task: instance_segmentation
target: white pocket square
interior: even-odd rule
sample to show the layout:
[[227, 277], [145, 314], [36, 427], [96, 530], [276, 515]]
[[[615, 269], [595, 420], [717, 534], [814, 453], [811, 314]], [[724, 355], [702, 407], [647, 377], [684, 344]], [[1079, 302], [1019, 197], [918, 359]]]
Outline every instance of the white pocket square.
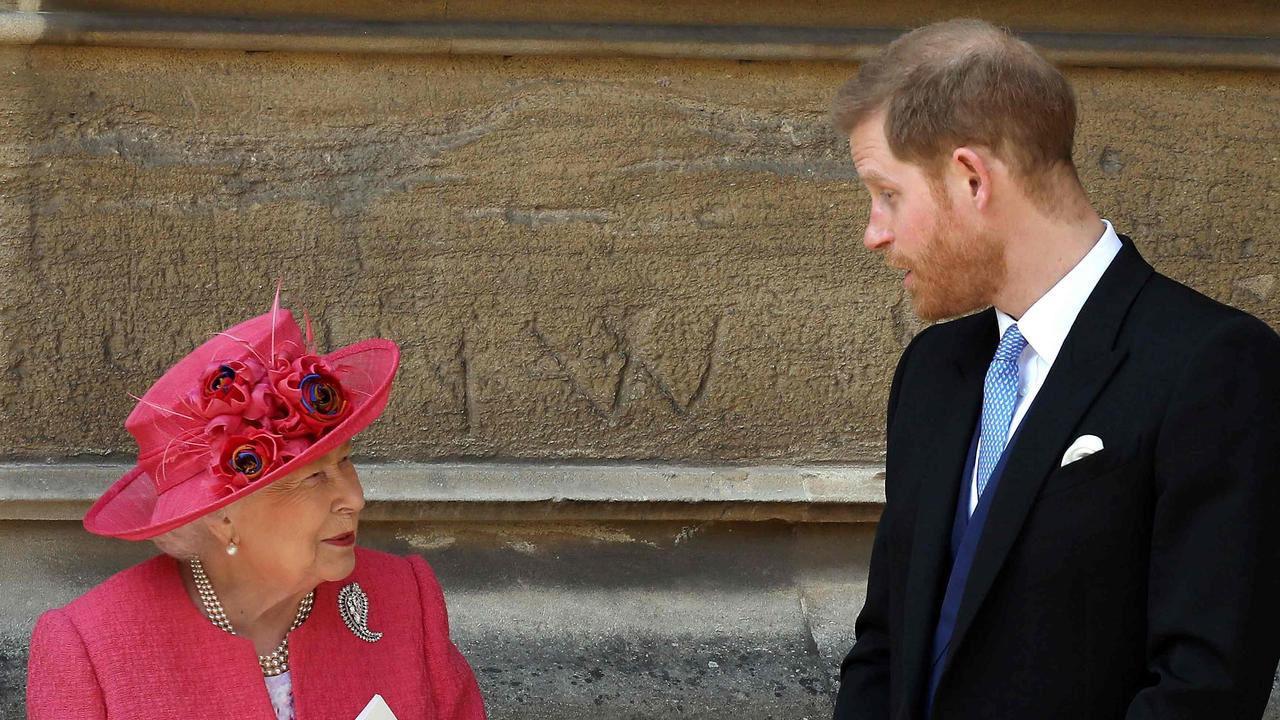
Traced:
[[1104, 445], [1101, 439], [1094, 435], [1083, 435], [1076, 439], [1069, 447], [1065, 453], [1061, 461], [1061, 466], [1067, 465], [1104, 449]]

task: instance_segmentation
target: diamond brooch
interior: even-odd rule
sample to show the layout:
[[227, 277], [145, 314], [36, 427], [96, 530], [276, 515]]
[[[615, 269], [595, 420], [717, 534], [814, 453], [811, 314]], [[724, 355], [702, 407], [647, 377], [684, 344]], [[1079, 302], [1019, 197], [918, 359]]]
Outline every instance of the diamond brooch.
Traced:
[[368, 597], [358, 583], [353, 582], [343, 587], [338, 594], [337, 599], [340, 616], [348, 628], [357, 638], [372, 643], [382, 639], [383, 633], [371, 631], [368, 627], [368, 612], [369, 606]]

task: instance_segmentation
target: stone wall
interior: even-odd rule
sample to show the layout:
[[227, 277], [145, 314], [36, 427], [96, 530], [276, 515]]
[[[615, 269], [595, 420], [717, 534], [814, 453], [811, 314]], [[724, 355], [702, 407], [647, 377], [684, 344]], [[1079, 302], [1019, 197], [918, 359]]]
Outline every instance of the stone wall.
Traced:
[[[0, 452], [15, 460], [128, 451], [131, 443], [118, 421], [159, 371], [212, 332], [268, 307], [277, 277], [285, 279], [285, 303], [314, 314], [324, 344], [337, 345], [375, 334], [397, 339], [405, 348], [398, 392], [363, 448], [378, 458], [486, 457], [832, 461], [875, 458], [882, 450], [881, 416], [888, 378], [901, 346], [917, 328], [893, 274], [859, 245], [866, 204], [843, 145], [827, 127], [826, 103], [850, 68], [841, 64], [472, 57], [347, 56], [47, 47], [0, 49], [0, 173], [0, 289], [2, 304]], [[1280, 89], [1273, 73], [1072, 69], [1083, 112], [1076, 157], [1095, 202], [1160, 270], [1279, 324], [1278, 162]]]

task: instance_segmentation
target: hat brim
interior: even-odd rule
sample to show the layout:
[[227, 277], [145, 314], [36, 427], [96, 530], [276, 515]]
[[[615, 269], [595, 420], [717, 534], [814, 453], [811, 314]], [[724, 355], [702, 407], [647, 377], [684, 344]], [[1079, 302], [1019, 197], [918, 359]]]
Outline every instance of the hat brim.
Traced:
[[111, 486], [91, 507], [84, 518], [84, 528], [95, 534], [131, 540], [143, 540], [158, 536], [235, 502], [312, 463], [350, 439], [378, 418], [387, 404], [392, 381], [399, 364], [399, 349], [393, 341], [372, 338], [340, 349], [323, 357], [348, 393], [352, 412], [298, 456], [233, 493], [220, 492], [211, 472], [199, 474], [158, 495], [156, 482], [141, 465], [137, 465]]

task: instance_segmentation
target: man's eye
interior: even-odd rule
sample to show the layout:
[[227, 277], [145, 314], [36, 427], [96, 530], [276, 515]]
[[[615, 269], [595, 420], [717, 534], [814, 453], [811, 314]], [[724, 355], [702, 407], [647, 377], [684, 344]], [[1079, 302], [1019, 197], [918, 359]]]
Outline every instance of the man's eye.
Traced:
[[890, 202], [896, 198], [896, 194], [892, 191], [885, 190], [880, 192], [880, 196], [883, 201]]

